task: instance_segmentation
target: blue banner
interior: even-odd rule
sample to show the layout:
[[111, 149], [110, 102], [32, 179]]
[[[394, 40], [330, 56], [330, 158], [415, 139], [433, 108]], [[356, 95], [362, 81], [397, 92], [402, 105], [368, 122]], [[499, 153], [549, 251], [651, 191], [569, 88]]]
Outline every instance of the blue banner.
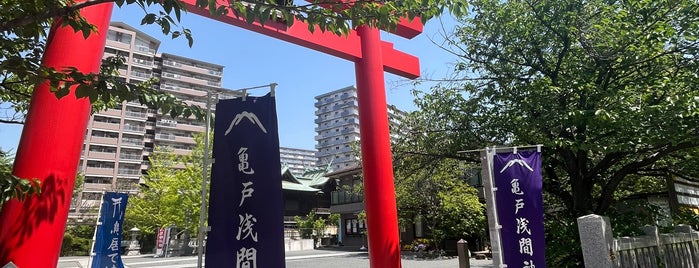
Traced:
[[220, 101], [216, 106], [213, 151], [213, 159], [208, 222], [211, 229], [207, 237], [206, 256], [205, 263], [206, 267], [261, 268], [285, 268], [283, 230], [283, 204], [281, 184], [281, 172], [275, 98], [267, 95], [262, 97], [248, 97], [244, 100], [240, 98]]
[[128, 194], [112, 192], [106, 192], [103, 197], [100, 213], [99, 222], [102, 222], [97, 228], [96, 238], [93, 251], [94, 255], [90, 267], [97, 268], [124, 268], [121, 258], [121, 250], [122, 226], [126, 208], [128, 201]]
[[545, 256], [545, 244], [543, 214], [541, 162], [541, 153], [536, 151], [524, 151], [517, 153], [499, 153], [494, 155], [493, 166], [495, 186], [497, 187], [496, 198], [498, 220], [501, 227], [501, 235], [503, 258], [503, 263], [510, 267], [533, 268], [533, 267], [542, 268], [546, 267]]

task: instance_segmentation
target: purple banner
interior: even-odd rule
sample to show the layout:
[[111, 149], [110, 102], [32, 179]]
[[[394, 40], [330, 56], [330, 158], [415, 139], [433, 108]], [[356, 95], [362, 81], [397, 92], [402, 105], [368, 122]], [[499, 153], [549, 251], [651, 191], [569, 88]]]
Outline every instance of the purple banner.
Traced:
[[106, 192], [103, 197], [99, 220], [102, 224], [98, 225], [97, 229], [96, 238], [93, 250], [95, 254], [90, 267], [101, 268], [107, 267], [110, 268], [124, 268], [121, 256], [122, 227], [126, 208], [128, 201], [128, 194], [112, 192]]
[[545, 243], [543, 217], [541, 162], [541, 153], [536, 151], [524, 151], [517, 153], [498, 153], [494, 155], [493, 164], [494, 181], [497, 188], [496, 195], [497, 212], [499, 223], [502, 227], [501, 232], [501, 244], [503, 256], [503, 264], [507, 264], [507, 267], [516, 267], [529, 268], [534, 267], [541, 268], [545, 267]]
[[212, 169], [208, 223], [211, 229], [207, 237], [205, 267], [258, 268], [285, 268], [283, 232], [283, 204], [281, 184], [281, 170], [275, 101], [274, 97], [267, 95], [262, 97], [247, 97], [245, 101], [240, 98], [219, 101], [216, 108], [213, 150], [214, 163]]

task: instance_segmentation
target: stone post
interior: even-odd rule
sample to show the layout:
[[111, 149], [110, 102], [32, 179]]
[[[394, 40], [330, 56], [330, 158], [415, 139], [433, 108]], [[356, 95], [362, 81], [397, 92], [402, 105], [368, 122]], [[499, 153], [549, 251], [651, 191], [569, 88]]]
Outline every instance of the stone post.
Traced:
[[457, 243], [457, 248], [459, 264], [459, 268], [470, 268], [470, 264], [468, 247], [468, 243], [464, 239], [460, 239]]
[[577, 218], [577, 220], [581, 245], [583, 253], [585, 267], [604, 268], [608, 268], [615, 267], [615, 255], [613, 247], [613, 239], [611, 225], [608, 217], [591, 214]]

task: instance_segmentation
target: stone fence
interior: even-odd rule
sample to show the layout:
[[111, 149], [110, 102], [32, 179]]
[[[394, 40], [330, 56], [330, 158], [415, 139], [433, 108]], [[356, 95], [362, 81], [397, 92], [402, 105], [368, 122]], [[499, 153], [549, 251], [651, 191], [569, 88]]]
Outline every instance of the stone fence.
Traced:
[[577, 219], [581, 244], [583, 252], [585, 267], [596, 268], [618, 267], [622, 268], [631, 267], [650, 267], [699, 268], [699, 232], [692, 230], [690, 226], [682, 225], [676, 226], [674, 234], [659, 234], [656, 226], [646, 226], [641, 229], [645, 232], [645, 236], [613, 238], [610, 221], [607, 217], [591, 214]]

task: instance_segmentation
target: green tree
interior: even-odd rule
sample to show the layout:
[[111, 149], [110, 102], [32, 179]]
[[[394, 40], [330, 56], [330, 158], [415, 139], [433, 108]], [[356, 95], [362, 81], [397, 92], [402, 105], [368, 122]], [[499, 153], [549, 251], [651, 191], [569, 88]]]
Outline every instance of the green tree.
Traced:
[[[479, 201], [476, 189], [468, 184], [463, 177], [464, 171], [467, 167], [462, 163], [453, 159], [437, 159], [429, 163], [423, 163], [418, 155], [403, 158], [397, 157], [395, 163], [396, 168], [395, 181], [397, 207], [401, 224], [413, 224], [417, 219], [427, 226], [435, 248], [440, 248], [442, 242], [448, 238], [462, 239], [482, 234], [485, 227], [485, 220], [484, 207]], [[398, 142], [393, 148], [398, 150], [402, 146]]]
[[70, 225], [66, 227], [66, 228], [61, 248], [60, 256], [85, 256], [89, 255], [92, 245], [92, 239], [94, 235], [95, 229], [95, 225]]
[[319, 240], [323, 235], [329, 226], [333, 226], [337, 227], [339, 223], [340, 215], [335, 213], [329, 215], [328, 217], [324, 218], [316, 214], [315, 211], [310, 211], [305, 217], [293, 216], [298, 228], [299, 234], [302, 238], [312, 238], [314, 241], [314, 248], [316, 244], [317, 246]]
[[606, 214], [617, 200], [624, 197], [618, 193], [629, 181], [644, 176], [661, 176], [681, 159], [691, 159], [699, 145], [698, 125], [699, 81], [695, 71], [699, 69], [699, 7], [695, 1], [571, 1], [525, 0], [513, 1], [478, 0], [470, 2], [473, 13], [463, 19], [451, 39], [453, 50], [459, 57], [454, 81], [435, 86], [430, 93], [418, 93], [417, 112], [413, 124], [413, 147], [404, 149], [401, 153], [454, 158], [479, 162], [477, 155], [457, 154], [459, 150], [480, 148], [493, 145], [544, 144], [543, 171], [547, 208], [564, 212], [545, 216], [549, 227], [563, 226], [551, 231], [567, 230], [566, 234], [546, 242], [550, 249], [569, 255], [550, 261], [549, 266], [562, 267], [578, 265], [581, 260], [579, 251], [571, 251], [578, 239], [573, 222], [576, 217], [591, 213]]
[[154, 235], [158, 228], [175, 224], [181, 230], [186, 230], [195, 235], [198, 228], [201, 202], [201, 190], [203, 175], [203, 154], [204, 150], [203, 141], [204, 135], [195, 135], [197, 144], [190, 155], [183, 156], [177, 155], [167, 148], [159, 147], [149, 156], [150, 167], [144, 177], [145, 183], [141, 187], [138, 195], [130, 197], [127, 213], [125, 220], [125, 225], [138, 227], [144, 235]]

